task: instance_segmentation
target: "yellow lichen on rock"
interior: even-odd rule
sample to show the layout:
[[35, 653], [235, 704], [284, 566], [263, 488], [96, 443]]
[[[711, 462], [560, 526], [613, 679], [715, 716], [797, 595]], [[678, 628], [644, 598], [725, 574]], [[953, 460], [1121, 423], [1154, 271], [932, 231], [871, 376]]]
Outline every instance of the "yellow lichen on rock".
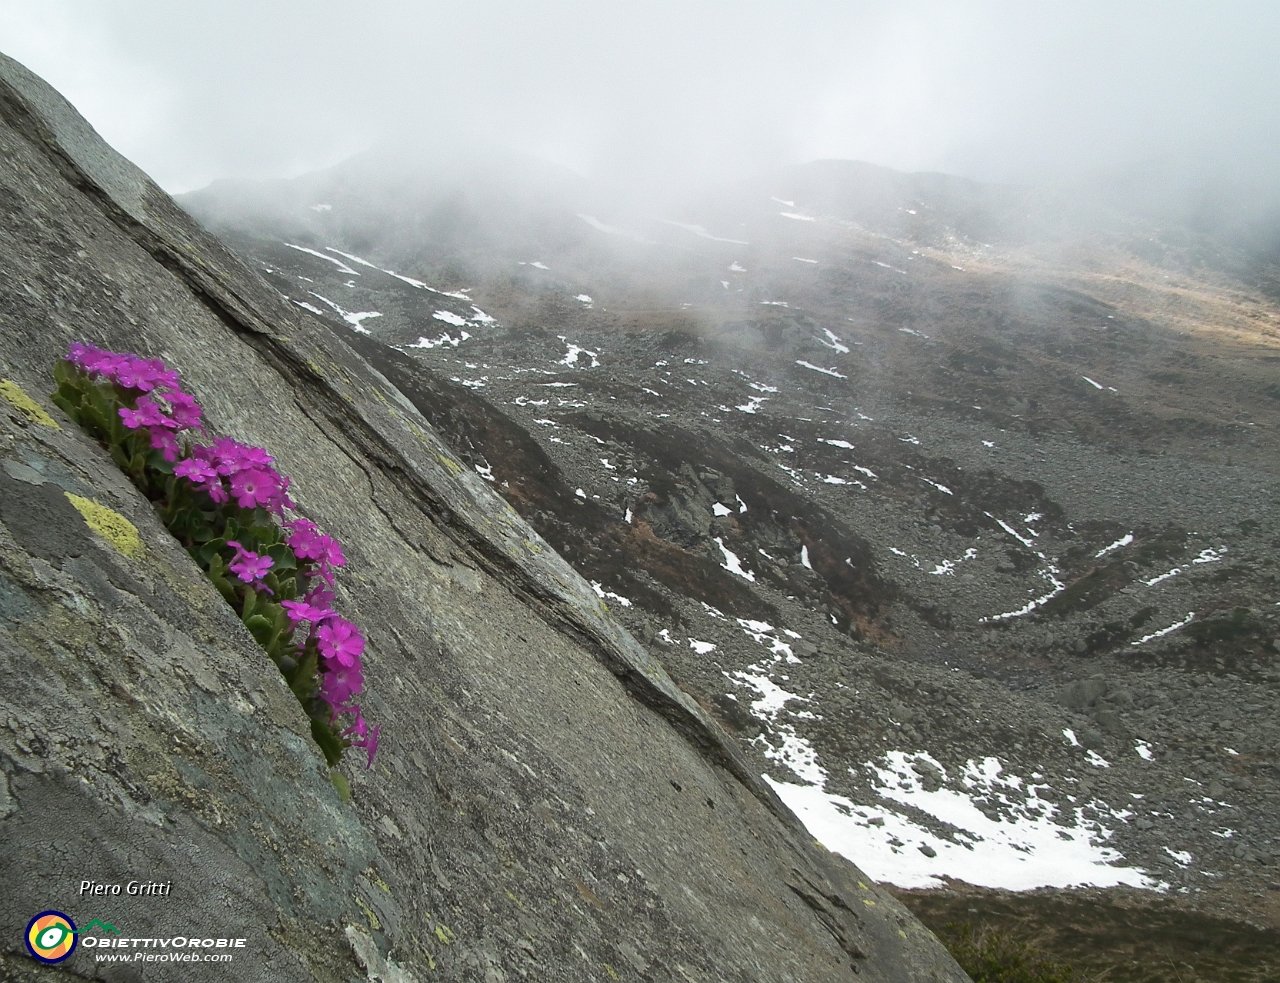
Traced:
[[0, 395], [26, 416], [29, 421], [60, 430], [60, 425], [34, 400], [29, 396], [15, 382], [5, 379], [0, 381]]
[[106, 540], [120, 553], [134, 560], [140, 560], [144, 553], [144, 547], [136, 527], [128, 519], [94, 500], [86, 499], [68, 492], [63, 492], [72, 505], [80, 512], [89, 528]]

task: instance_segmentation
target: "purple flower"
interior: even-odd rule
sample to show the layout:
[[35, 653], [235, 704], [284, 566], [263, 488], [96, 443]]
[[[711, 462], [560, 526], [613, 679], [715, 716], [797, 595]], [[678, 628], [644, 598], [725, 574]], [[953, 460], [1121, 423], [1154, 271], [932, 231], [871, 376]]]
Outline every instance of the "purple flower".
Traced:
[[71, 344], [66, 360], [86, 371], [93, 371], [102, 357], [108, 354], [92, 345], [76, 342]]
[[274, 564], [273, 558], [244, 549], [240, 543], [228, 540], [227, 545], [233, 547], [236, 551], [236, 555], [228, 565], [229, 570], [237, 576], [241, 581], [261, 587], [261, 580]]
[[164, 397], [169, 404], [172, 417], [179, 425], [179, 429], [195, 429], [203, 431], [201, 408], [194, 398], [185, 393], [179, 392], [166, 393]]
[[321, 536], [315, 524], [305, 518], [299, 518], [286, 525], [292, 532], [287, 540], [287, 544], [294, 552], [296, 556], [302, 559], [319, 559], [321, 552]]
[[363, 690], [363, 678], [361, 669], [358, 665], [349, 667], [336, 667], [322, 674], [321, 694], [334, 710], [335, 717], [354, 696], [358, 695]]
[[76, 343], [71, 346], [67, 359], [93, 377], [101, 376], [114, 381], [118, 372], [132, 356], [114, 353], [99, 349], [94, 346]]
[[351, 746], [360, 747], [367, 750], [368, 756], [367, 768], [371, 768], [373, 760], [377, 750], [380, 730], [380, 724], [369, 730], [363, 718], [359, 707], [352, 707], [357, 715], [356, 721], [346, 730], [341, 733], [344, 738], [354, 733], [358, 739], [350, 741]]
[[151, 446], [155, 449], [161, 450], [165, 461], [172, 462], [177, 459], [180, 449], [176, 438], [171, 431], [157, 427], [152, 427], [150, 432], [151, 436]]
[[160, 407], [149, 399], [138, 399], [137, 409], [122, 407], [117, 411], [125, 426], [131, 429], [137, 429], [145, 427], [164, 427], [171, 423], [164, 415]]
[[333, 591], [319, 585], [315, 585], [304, 596], [304, 601], [310, 605], [322, 608], [331, 609], [334, 602], [334, 595]]
[[276, 501], [272, 504], [271, 508], [278, 515], [282, 515], [284, 508], [295, 508], [296, 504], [288, 494], [288, 489], [291, 484], [291, 480], [289, 476], [280, 474], [273, 470], [272, 473], [275, 474], [279, 482], [279, 491], [276, 497]]
[[285, 600], [280, 603], [285, 608], [290, 621], [295, 625], [302, 621], [309, 621], [314, 625], [329, 617], [334, 616], [335, 612], [327, 606], [313, 605], [305, 600], [299, 601]]
[[264, 449], [243, 444], [230, 438], [222, 437], [215, 439], [212, 452], [220, 474], [231, 476], [243, 470], [265, 468], [274, 462], [274, 458], [267, 454]]
[[279, 500], [285, 490], [279, 475], [268, 467], [255, 467], [235, 473], [231, 479], [231, 493], [241, 508], [254, 508], [258, 506], [277, 507], [281, 504]]
[[178, 463], [173, 471], [175, 475], [186, 479], [197, 485], [201, 485], [211, 482], [218, 482], [218, 473], [209, 463], [193, 455]]
[[177, 390], [179, 384], [179, 377], [176, 371], [167, 369], [162, 361], [157, 359], [147, 360], [134, 357], [123, 359], [122, 364], [117, 367], [114, 380], [123, 387], [148, 392], [161, 386]]
[[312, 524], [309, 529], [299, 529], [289, 541], [289, 545], [294, 548], [296, 556], [317, 561], [319, 567], [315, 574], [331, 587], [335, 579], [333, 569], [345, 565], [346, 561], [340, 543], [328, 535], [318, 533]]
[[346, 562], [340, 543], [329, 536], [325, 535], [320, 538], [321, 553], [318, 558], [323, 565], [334, 567], [342, 567]]
[[365, 640], [358, 627], [340, 616], [334, 615], [323, 623], [316, 632], [319, 649], [324, 657], [339, 666], [356, 666], [364, 649]]
[[220, 478], [207, 482], [205, 489], [206, 492], [214, 503], [220, 505], [224, 504], [229, 500], [229, 496]]

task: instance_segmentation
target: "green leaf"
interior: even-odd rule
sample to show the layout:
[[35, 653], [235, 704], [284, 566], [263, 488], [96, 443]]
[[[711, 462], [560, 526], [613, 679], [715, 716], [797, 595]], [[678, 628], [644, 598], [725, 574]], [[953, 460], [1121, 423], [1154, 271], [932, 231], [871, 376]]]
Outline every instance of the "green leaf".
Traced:
[[210, 577], [211, 582], [224, 598], [234, 609], [239, 604], [239, 598], [234, 586], [224, 577], [220, 577], [216, 578]]
[[245, 597], [241, 615], [242, 619], [247, 626], [254, 614], [258, 599], [258, 595], [256, 591], [251, 588], [245, 591]]
[[273, 633], [273, 623], [261, 614], [255, 614], [245, 621], [246, 626], [264, 649], [269, 647]]
[[347, 779], [340, 773], [335, 770], [330, 773], [331, 781], [338, 793], [343, 804], [350, 804], [352, 800], [351, 788]]
[[51, 395], [50, 399], [53, 403], [64, 411], [73, 420], [79, 423], [79, 402], [68, 397], [60, 390]]
[[304, 706], [313, 698], [318, 691], [318, 685], [316, 681], [318, 658], [318, 654], [313, 645], [308, 647], [298, 661], [297, 665], [292, 674], [285, 677], [295, 695]]
[[327, 724], [313, 718], [311, 722], [311, 730], [313, 738], [320, 747], [330, 768], [336, 767], [340, 763], [344, 746], [342, 741]]
[[267, 552], [273, 560], [277, 570], [292, 570], [297, 568], [296, 556], [291, 548], [282, 543], [275, 543], [268, 548]]

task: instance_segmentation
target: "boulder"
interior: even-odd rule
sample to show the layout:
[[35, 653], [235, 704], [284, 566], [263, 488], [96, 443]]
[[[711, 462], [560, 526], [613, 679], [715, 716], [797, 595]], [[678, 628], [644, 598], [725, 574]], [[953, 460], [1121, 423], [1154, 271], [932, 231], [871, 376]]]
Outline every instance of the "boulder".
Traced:
[[1108, 681], [1100, 677], [1095, 677], [1087, 680], [1077, 680], [1065, 686], [1062, 692], [1062, 701], [1065, 706], [1075, 708], [1082, 708], [1093, 707], [1108, 693], [1109, 687]]

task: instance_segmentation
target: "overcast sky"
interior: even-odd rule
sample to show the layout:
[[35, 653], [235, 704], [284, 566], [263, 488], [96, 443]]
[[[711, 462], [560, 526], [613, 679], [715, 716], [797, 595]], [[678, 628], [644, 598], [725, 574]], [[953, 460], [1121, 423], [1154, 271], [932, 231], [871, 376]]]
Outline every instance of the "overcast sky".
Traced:
[[1026, 181], [1072, 178], [1156, 159], [1235, 167], [1270, 183], [1280, 176], [1280, 3], [1165, 2], [860, 3], [853, 0], [765, 2], [643, 2], [348, 0], [0, 0], [0, 47], [58, 87], [108, 140], [171, 191], [191, 190], [222, 176], [291, 176], [326, 165], [390, 137], [472, 134], [539, 154], [588, 175], [616, 181], [705, 179], [823, 157], [861, 159], [909, 170], [941, 170], [983, 179]]

